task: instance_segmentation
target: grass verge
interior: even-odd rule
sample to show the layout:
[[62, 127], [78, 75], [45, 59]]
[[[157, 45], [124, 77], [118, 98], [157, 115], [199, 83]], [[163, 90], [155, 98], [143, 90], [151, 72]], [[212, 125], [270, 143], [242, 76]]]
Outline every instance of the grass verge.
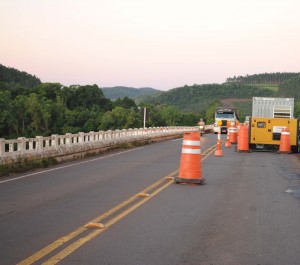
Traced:
[[15, 163], [9, 164], [0, 165], [0, 177], [8, 176], [9, 174], [16, 173], [26, 172], [27, 171], [39, 168], [45, 168], [58, 163], [56, 159], [51, 157], [49, 158], [37, 159], [31, 160], [21, 159]]

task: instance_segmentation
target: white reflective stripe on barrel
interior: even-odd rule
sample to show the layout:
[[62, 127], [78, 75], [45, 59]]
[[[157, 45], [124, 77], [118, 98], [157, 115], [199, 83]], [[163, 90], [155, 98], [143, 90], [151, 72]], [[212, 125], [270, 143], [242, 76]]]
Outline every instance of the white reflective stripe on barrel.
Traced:
[[282, 135], [290, 135], [290, 132], [281, 132]]
[[187, 140], [183, 140], [183, 145], [198, 146], [200, 146], [200, 141]]
[[189, 154], [201, 154], [201, 149], [194, 149], [182, 148], [182, 153]]

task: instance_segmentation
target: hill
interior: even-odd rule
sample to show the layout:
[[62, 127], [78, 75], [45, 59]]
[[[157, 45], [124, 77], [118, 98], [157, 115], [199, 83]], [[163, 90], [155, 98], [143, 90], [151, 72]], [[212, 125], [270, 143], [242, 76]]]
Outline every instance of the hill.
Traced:
[[155, 95], [161, 92], [160, 90], [157, 90], [153, 88], [148, 87], [138, 88], [129, 87], [121, 86], [117, 86], [113, 87], [103, 87], [102, 90], [105, 96], [106, 97], [112, 100], [115, 100], [119, 98], [123, 98], [126, 96], [133, 99], [137, 99], [144, 96]]
[[161, 93], [156, 96], [147, 98], [147, 102], [156, 105], [172, 105], [183, 111], [188, 112], [196, 112], [198, 113], [208, 108], [209, 105], [216, 100], [229, 99], [246, 99], [247, 102], [254, 96], [274, 96], [275, 92], [271, 90], [259, 88], [251, 85], [238, 84], [234, 83], [227, 83], [223, 84], [211, 84], [187, 86], [177, 88]]
[[40, 79], [23, 71], [20, 71], [16, 69], [7, 67], [0, 64], [0, 88], [14, 86], [12, 85], [18, 84], [23, 87], [26, 88], [31, 88], [41, 84], [41, 83]]
[[210, 84], [186, 86], [175, 88], [147, 98], [146, 102], [156, 105], [172, 105], [185, 112], [203, 113], [214, 102], [219, 102], [220, 105], [231, 105], [239, 108], [243, 116], [251, 115], [252, 96], [275, 97], [295, 97], [295, 100], [300, 100], [300, 73], [265, 73], [263, 74], [259, 74], [227, 78], [225, 83], [221, 84]]

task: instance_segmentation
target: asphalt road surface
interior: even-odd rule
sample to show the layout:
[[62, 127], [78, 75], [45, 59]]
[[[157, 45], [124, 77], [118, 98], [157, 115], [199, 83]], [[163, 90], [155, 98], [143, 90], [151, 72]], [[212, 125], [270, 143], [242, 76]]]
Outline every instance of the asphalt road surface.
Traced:
[[153, 144], [104, 156], [75, 161], [44, 170], [24, 174], [0, 180], [0, 264], [119, 264], [123, 265], [182, 264], [220, 265], [224, 264], [265, 265], [300, 265], [300, 163], [298, 154], [289, 155], [264, 152], [238, 153], [232, 148], [222, 147], [223, 157], [214, 157], [214, 149], [209, 149], [217, 143], [217, 136], [212, 134], [201, 137], [203, 158], [202, 163], [202, 177], [206, 178], [206, 185], [176, 184], [170, 178], [176, 176], [180, 160], [182, 139]]

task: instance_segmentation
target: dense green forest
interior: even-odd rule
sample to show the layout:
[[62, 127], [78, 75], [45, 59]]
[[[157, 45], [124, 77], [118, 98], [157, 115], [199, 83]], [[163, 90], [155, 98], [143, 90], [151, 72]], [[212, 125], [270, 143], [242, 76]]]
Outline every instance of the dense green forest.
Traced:
[[226, 81], [228, 83], [232, 83], [253, 84], [282, 84], [288, 80], [300, 74], [300, 73], [283, 73], [277, 72], [275, 73], [270, 73], [258, 74], [242, 76], [237, 76], [227, 78]]
[[132, 128], [139, 128], [143, 126], [143, 108], [147, 106], [147, 127], [186, 125], [195, 125], [199, 119], [198, 115], [191, 113], [183, 113], [172, 106], [156, 106], [141, 104], [138, 106], [133, 99], [126, 97], [112, 101], [104, 96], [102, 89], [95, 85], [88, 85], [84, 86], [74, 85], [68, 87], [57, 83], [42, 83], [35, 77], [12, 68], [0, 67], [0, 76], [6, 78], [0, 79], [1, 84], [0, 89], [0, 138], [16, 138], [21, 136], [30, 137], [34, 137], [40, 134], [44, 136], [54, 134], [76, 133], [81, 131], [85, 132], [101, 130]]
[[286, 97], [295, 98], [296, 101], [300, 101], [300, 74], [288, 80], [284, 83], [280, 85], [279, 86], [278, 94], [283, 97]]
[[155, 97], [149, 97], [145, 100], [153, 105], [162, 104], [172, 105], [183, 111], [188, 111], [200, 113], [206, 110], [213, 101], [218, 100], [230, 98], [245, 99], [252, 99], [253, 96], [275, 96], [275, 92], [271, 90], [267, 89], [262, 89], [255, 86], [241, 84], [229, 83], [223, 84], [210, 84], [200, 85], [186, 86], [173, 89], [166, 92], [162, 93]]
[[[196, 125], [200, 118], [204, 118], [208, 123], [212, 123], [212, 118], [215, 107], [226, 104], [231, 104], [239, 108], [242, 119], [247, 115], [251, 115], [251, 100], [253, 96], [276, 97], [294, 97], [296, 101], [295, 116], [300, 118], [300, 75], [296, 73], [261, 74], [243, 77], [228, 78], [224, 84], [212, 84], [185, 86], [172, 89], [168, 91], [160, 91], [149, 88], [139, 89], [118, 87], [118, 91], [124, 91], [124, 97], [120, 97], [114, 101], [107, 97], [98, 85], [88, 85], [84, 86], [76, 85], [67, 86], [57, 83], [42, 83], [38, 78], [27, 73], [0, 65], [0, 138], [34, 137], [38, 135], [45, 135], [84, 132], [115, 129], [143, 127], [143, 108], [147, 107], [147, 127], [166, 126], [176, 126], [181, 125], [192, 126]], [[276, 88], [268, 89], [265, 82], [277, 83]], [[135, 98], [138, 89], [139, 96], [143, 96], [143, 100]], [[136, 94], [131, 97], [126, 92]]]

